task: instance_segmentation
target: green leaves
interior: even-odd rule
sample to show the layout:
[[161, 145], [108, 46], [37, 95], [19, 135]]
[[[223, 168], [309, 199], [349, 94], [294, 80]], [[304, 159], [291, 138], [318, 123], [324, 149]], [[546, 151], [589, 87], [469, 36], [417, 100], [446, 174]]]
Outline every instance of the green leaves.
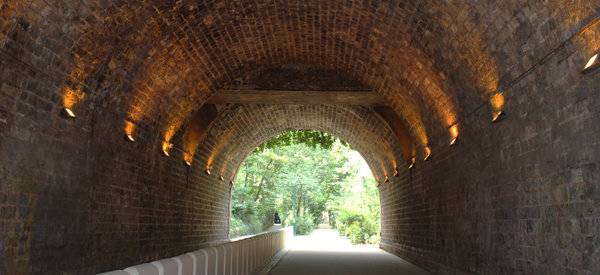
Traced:
[[290, 130], [292, 131], [285, 132], [271, 138], [256, 148], [254, 152], [261, 152], [265, 150], [280, 147], [303, 144], [311, 148], [316, 149], [318, 145], [323, 149], [330, 150], [337, 141], [345, 147], [351, 148], [350, 145], [334, 136], [321, 131], [313, 130]]
[[[231, 238], [243, 234], [255, 234], [271, 226], [274, 213], [277, 212], [283, 223], [290, 226], [295, 219], [298, 233], [308, 234], [316, 227], [318, 220], [323, 212], [328, 212], [333, 223], [337, 215], [347, 209], [363, 218], [364, 223], [347, 226], [356, 228], [350, 231], [363, 237], [355, 239], [360, 242], [371, 238], [370, 232], [379, 230], [379, 201], [374, 181], [364, 160], [344, 142], [331, 135], [322, 132], [310, 130], [296, 130], [281, 134], [266, 142], [249, 155], [238, 173], [233, 190], [231, 206], [232, 211]], [[371, 178], [366, 180], [358, 175], [359, 169], [366, 169]], [[345, 226], [346, 222], [343, 218], [340, 226]], [[362, 229], [362, 224], [368, 227]]]

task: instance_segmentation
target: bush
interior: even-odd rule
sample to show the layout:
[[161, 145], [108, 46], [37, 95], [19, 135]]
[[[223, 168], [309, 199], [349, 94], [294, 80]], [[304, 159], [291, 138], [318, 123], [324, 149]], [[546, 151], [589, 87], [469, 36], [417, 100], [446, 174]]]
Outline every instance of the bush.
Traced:
[[337, 218], [336, 228], [341, 235], [348, 237], [353, 244], [370, 244], [379, 242], [379, 235], [378, 237], [379, 228], [378, 224], [367, 215], [366, 214], [348, 210], [342, 210], [340, 214]]
[[259, 233], [263, 231], [263, 226], [259, 219], [249, 219], [249, 221], [245, 221], [236, 217], [232, 216], [230, 224], [230, 238], [233, 238], [241, 236], [251, 235]]
[[297, 218], [296, 223], [296, 234], [299, 235], [308, 235], [314, 230], [315, 226], [314, 218], [309, 214], [304, 214], [306, 215]]

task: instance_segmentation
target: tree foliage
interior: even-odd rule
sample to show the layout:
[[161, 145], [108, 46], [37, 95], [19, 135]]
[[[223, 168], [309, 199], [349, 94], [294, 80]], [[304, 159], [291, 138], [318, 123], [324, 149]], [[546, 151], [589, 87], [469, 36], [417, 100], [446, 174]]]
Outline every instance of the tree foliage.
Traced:
[[[379, 211], [377, 191], [373, 180], [367, 183], [361, 178], [356, 178], [357, 166], [349, 164], [348, 153], [351, 149], [335, 137], [318, 131], [301, 130], [288, 132], [277, 136], [263, 144], [248, 157], [238, 173], [233, 190], [230, 233], [231, 237], [258, 233], [272, 225], [274, 213], [278, 213], [283, 225], [290, 225], [295, 221], [297, 234], [309, 234], [316, 226], [319, 218], [324, 212], [329, 214], [333, 223], [336, 216], [340, 214], [342, 225], [347, 224], [346, 214], [364, 210], [367, 216], [376, 213], [374, 217], [368, 216], [369, 222], [377, 224], [379, 219]], [[361, 197], [354, 197], [351, 193], [356, 191], [355, 184], [369, 184], [373, 186], [371, 191], [376, 199]], [[377, 205], [372, 205], [357, 207], [350, 200], [376, 201]], [[378, 225], [372, 225], [371, 228], [378, 231]], [[357, 210], [348, 212], [345, 208]]]
[[279, 147], [294, 145], [304, 144], [313, 149], [317, 149], [317, 146], [323, 149], [330, 150], [337, 141], [342, 145], [350, 148], [350, 145], [334, 136], [324, 132], [315, 130], [292, 130], [280, 134], [271, 138], [256, 148], [254, 152], [261, 152], [267, 149], [271, 149]]

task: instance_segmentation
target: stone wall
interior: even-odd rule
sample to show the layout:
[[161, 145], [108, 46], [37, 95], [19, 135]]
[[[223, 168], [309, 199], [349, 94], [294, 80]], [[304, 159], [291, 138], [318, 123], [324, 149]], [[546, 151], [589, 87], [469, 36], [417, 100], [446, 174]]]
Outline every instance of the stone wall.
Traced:
[[60, 113], [62, 106], [54, 100], [62, 92], [62, 88], [45, 75], [3, 55], [0, 88], [0, 106], [2, 118], [0, 125], [0, 274], [88, 274], [122, 267], [188, 252], [228, 238], [229, 195], [232, 185], [204, 174], [204, 167], [194, 165], [190, 168], [184, 164], [181, 151], [173, 150], [170, 158], [164, 157], [160, 149], [161, 139], [152, 124], [138, 124], [134, 133], [135, 143], [126, 141], [123, 120], [118, 105], [96, 106], [91, 109], [78, 108], [77, 119], [64, 119]]
[[[0, 2], [0, 274], [92, 273], [128, 266], [190, 251], [227, 238], [231, 179], [252, 147], [282, 131], [293, 127], [325, 129], [346, 139], [362, 153], [379, 181], [382, 204], [382, 247], [431, 270], [444, 273], [599, 273], [599, 198], [598, 177], [599, 139], [598, 72], [582, 75], [578, 71], [598, 48], [598, 1], [479, 1], [468, 3], [429, 1], [191, 1], [9, 0]], [[197, 150], [190, 169], [183, 162], [183, 137], [191, 117], [209, 96], [224, 85], [286, 88], [287, 81], [269, 82], [269, 78], [296, 74], [289, 68], [308, 74], [294, 86], [318, 90], [312, 82], [323, 78], [316, 73], [336, 71], [341, 83], [329, 83], [326, 88], [369, 88], [381, 95], [405, 124], [416, 146], [417, 166], [409, 172], [393, 132], [367, 107], [329, 106], [217, 106], [218, 117]], [[490, 124], [489, 95], [503, 86], [505, 91], [507, 120], [497, 124]], [[448, 127], [458, 122], [460, 145], [450, 148]], [[63, 106], [71, 107], [79, 118], [67, 120], [59, 115]], [[170, 158], [163, 157], [160, 147], [164, 141], [175, 144]], [[426, 146], [432, 149], [431, 161], [422, 161]], [[123, 139], [126, 131], [136, 139], [134, 144]], [[400, 177], [390, 177], [398, 166]]]
[[380, 187], [382, 206], [382, 248], [435, 272], [447, 273], [514, 274], [595, 274], [600, 272], [600, 237], [600, 185], [599, 181], [600, 147], [600, 96], [597, 85], [599, 73], [583, 74], [579, 73], [589, 58], [576, 51], [581, 40], [577, 39], [560, 49], [545, 62], [505, 91], [507, 119], [491, 125], [487, 108], [482, 108], [465, 119], [459, 145], [454, 147], [435, 148], [431, 160], [415, 167], [411, 177], [402, 177]]

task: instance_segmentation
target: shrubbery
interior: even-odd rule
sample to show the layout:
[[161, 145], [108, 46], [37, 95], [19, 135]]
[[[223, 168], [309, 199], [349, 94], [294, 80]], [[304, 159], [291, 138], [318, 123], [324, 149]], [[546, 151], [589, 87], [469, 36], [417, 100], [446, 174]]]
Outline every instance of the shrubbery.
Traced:
[[303, 216], [301, 216], [297, 218], [296, 223], [296, 234], [299, 235], [309, 235], [314, 230], [316, 226], [315, 219], [310, 214], [306, 214]]
[[348, 237], [353, 244], [371, 244], [379, 242], [379, 226], [376, 221], [369, 215], [350, 210], [342, 209], [337, 218], [336, 228], [340, 233], [342, 235]]

